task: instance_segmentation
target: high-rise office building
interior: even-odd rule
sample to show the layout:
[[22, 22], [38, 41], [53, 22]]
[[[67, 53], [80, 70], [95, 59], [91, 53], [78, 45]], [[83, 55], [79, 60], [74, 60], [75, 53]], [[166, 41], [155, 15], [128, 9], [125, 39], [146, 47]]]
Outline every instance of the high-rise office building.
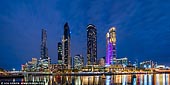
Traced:
[[73, 61], [74, 69], [81, 69], [83, 67], [84, 63], [84, 59], [82, 55], [75, 55], [73, 60], [74, 62]]
[[46, 43], [47, 39], [47, 33], [45, 29], [42, 29], [42, 33], [41, 46], [41, 59], [48, 59], [49, 57], [48, 58], [48, 54], [47, 41]]
[[63, 51], [63, 59], [64, 63], [67, 67], [69, 70], [71, 67], [71, 63], [72, 65], [71, 60], [70, 47], [70, 37], [71, 39], [70, 34], [70, 30], [68, 24], [69, 23], [65, 23], [64, 28], [64, 33], [62, 41], [63, 49], [62, 47]]
[[60, 42], [58, 42], [58, 47], [57, 45], [58, 53], [58, 64], [62, 64], [62, 43]]
[[91, 24], [90, 23], [87, 27], [87, 63], [88, 65], [92, 65], [97, 64], [97, 30], [95, 26]]
[[113, 27], [111, 28], [110, 28], [108, 33], [106, 35], [106, 64], [108, 65], [113, 64], [113, 58], [116, 58], [116, 29], [117, 28]]
[[48, 69], [49, 65], [51, 62], [51, 60], [49, 56], [48, 55], [47, 41], [47, 33], [45, 29], [42, 29], [42, 34], [41, 47], [41, 57], [38, 64], [38, 67], [40, 67], [44, 69]]

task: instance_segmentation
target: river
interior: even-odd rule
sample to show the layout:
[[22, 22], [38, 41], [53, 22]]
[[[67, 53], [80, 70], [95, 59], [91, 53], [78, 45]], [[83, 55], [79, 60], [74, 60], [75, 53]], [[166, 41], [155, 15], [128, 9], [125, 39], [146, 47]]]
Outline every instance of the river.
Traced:
[[36, 82], [40, 84], [51, 85], [170, 85], [170, 74], [138, 74], [134, 75], [106, 75], [104, 80], [101, 76], [31, 76], [33, 75], [26, 76], [23, 78], [4, 79], [0, 79], [1, 83], [2, 81], [11, 82], [29, 82]]

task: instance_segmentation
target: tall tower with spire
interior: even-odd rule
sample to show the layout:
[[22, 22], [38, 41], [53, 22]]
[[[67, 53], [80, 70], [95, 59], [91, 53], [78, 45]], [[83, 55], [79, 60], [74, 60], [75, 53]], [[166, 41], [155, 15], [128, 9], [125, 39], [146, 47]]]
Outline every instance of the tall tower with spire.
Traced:
[[70, 39], [71, 39], [70, 35], [70, 31], [67, 21], [64, 26], [64, 33], [62, 41], [63, 47], [63, 59], [64, 63], [67, 67], [69, 70], [71, 67], [71, 63], [72, 65], [71, 60], [70, 46]]
[[48, 59], [48, 54], [47, 41], [46, 43], [47, 39], [47, 33], [45, 29], [42, 29], [42, 33], [41, 44], [41, 59]]

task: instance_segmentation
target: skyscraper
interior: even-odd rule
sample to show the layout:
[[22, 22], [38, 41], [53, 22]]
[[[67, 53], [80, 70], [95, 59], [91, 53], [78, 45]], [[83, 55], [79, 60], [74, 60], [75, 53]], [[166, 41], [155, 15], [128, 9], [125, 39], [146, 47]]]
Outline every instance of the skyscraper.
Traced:
[[60, 42], [58, 42], [58, 47], [57, 45], [58, 49], [58, 64], [62, 64], [62, 43]]
[[87, 63], [88, 65], [92, 65], [97, 64], [97, 31], [95, 26], [91, 24], [90, 23], [87, 27]]
[[70, 34], [70, 30], [68, 24], [69, 23], [65, 23], [64, 28], [64, 33], [62, 41], [63, 47], [63, 60], [65, 65], [67, 65], [67, 68], [70, 69], [71, 67], [71, 61], [70, 48], [70, 37], [71, 39]]
[[47, 39], [47, 33], [45, 29], [42, 29], [42, 34], [41, 47], [41, 57], [38, 64], [38, 67], [40, 67], [44, 69], [48, 69], [49, 67], [50, 62], [51, 63], [50, 57], [48, 55], [47, 42], [46, 43]]
[[47, 33], [45, 29], [42, 29], [42, 33], [41, 46], [41, 59], [48, 59], [48, 55], [47, 42], [46, 44], [47, 38]]
[[108, 65], [113, 64], [113, 58], [116, 58], [116, 29], [117, 28], [113, 27], [111, 28], [110, 28], [108, 33], [106, 35], [106, 64]]

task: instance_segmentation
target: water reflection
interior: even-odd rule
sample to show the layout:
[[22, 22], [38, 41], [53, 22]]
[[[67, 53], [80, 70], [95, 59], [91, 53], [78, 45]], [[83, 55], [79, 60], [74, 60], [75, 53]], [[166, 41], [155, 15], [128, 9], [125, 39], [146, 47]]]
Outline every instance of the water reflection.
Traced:
[[106, 79], [102, 79], [101, 76], [31, 76], [33, 75], [26, 76], [22, 79], [18, 80], [20, 79], [0, 79], [0, 81], [19, 81], [23, 82], [30, 81], [36, 82], [34, 81], [41, 81], [45, 83], [45, 85], [76, 85], [116, 85], [114, 84], [123, 85], [154, 85], [170, 85], [170, 74], [136, 74], [134, 75], [116, 75], [106, 76]]

